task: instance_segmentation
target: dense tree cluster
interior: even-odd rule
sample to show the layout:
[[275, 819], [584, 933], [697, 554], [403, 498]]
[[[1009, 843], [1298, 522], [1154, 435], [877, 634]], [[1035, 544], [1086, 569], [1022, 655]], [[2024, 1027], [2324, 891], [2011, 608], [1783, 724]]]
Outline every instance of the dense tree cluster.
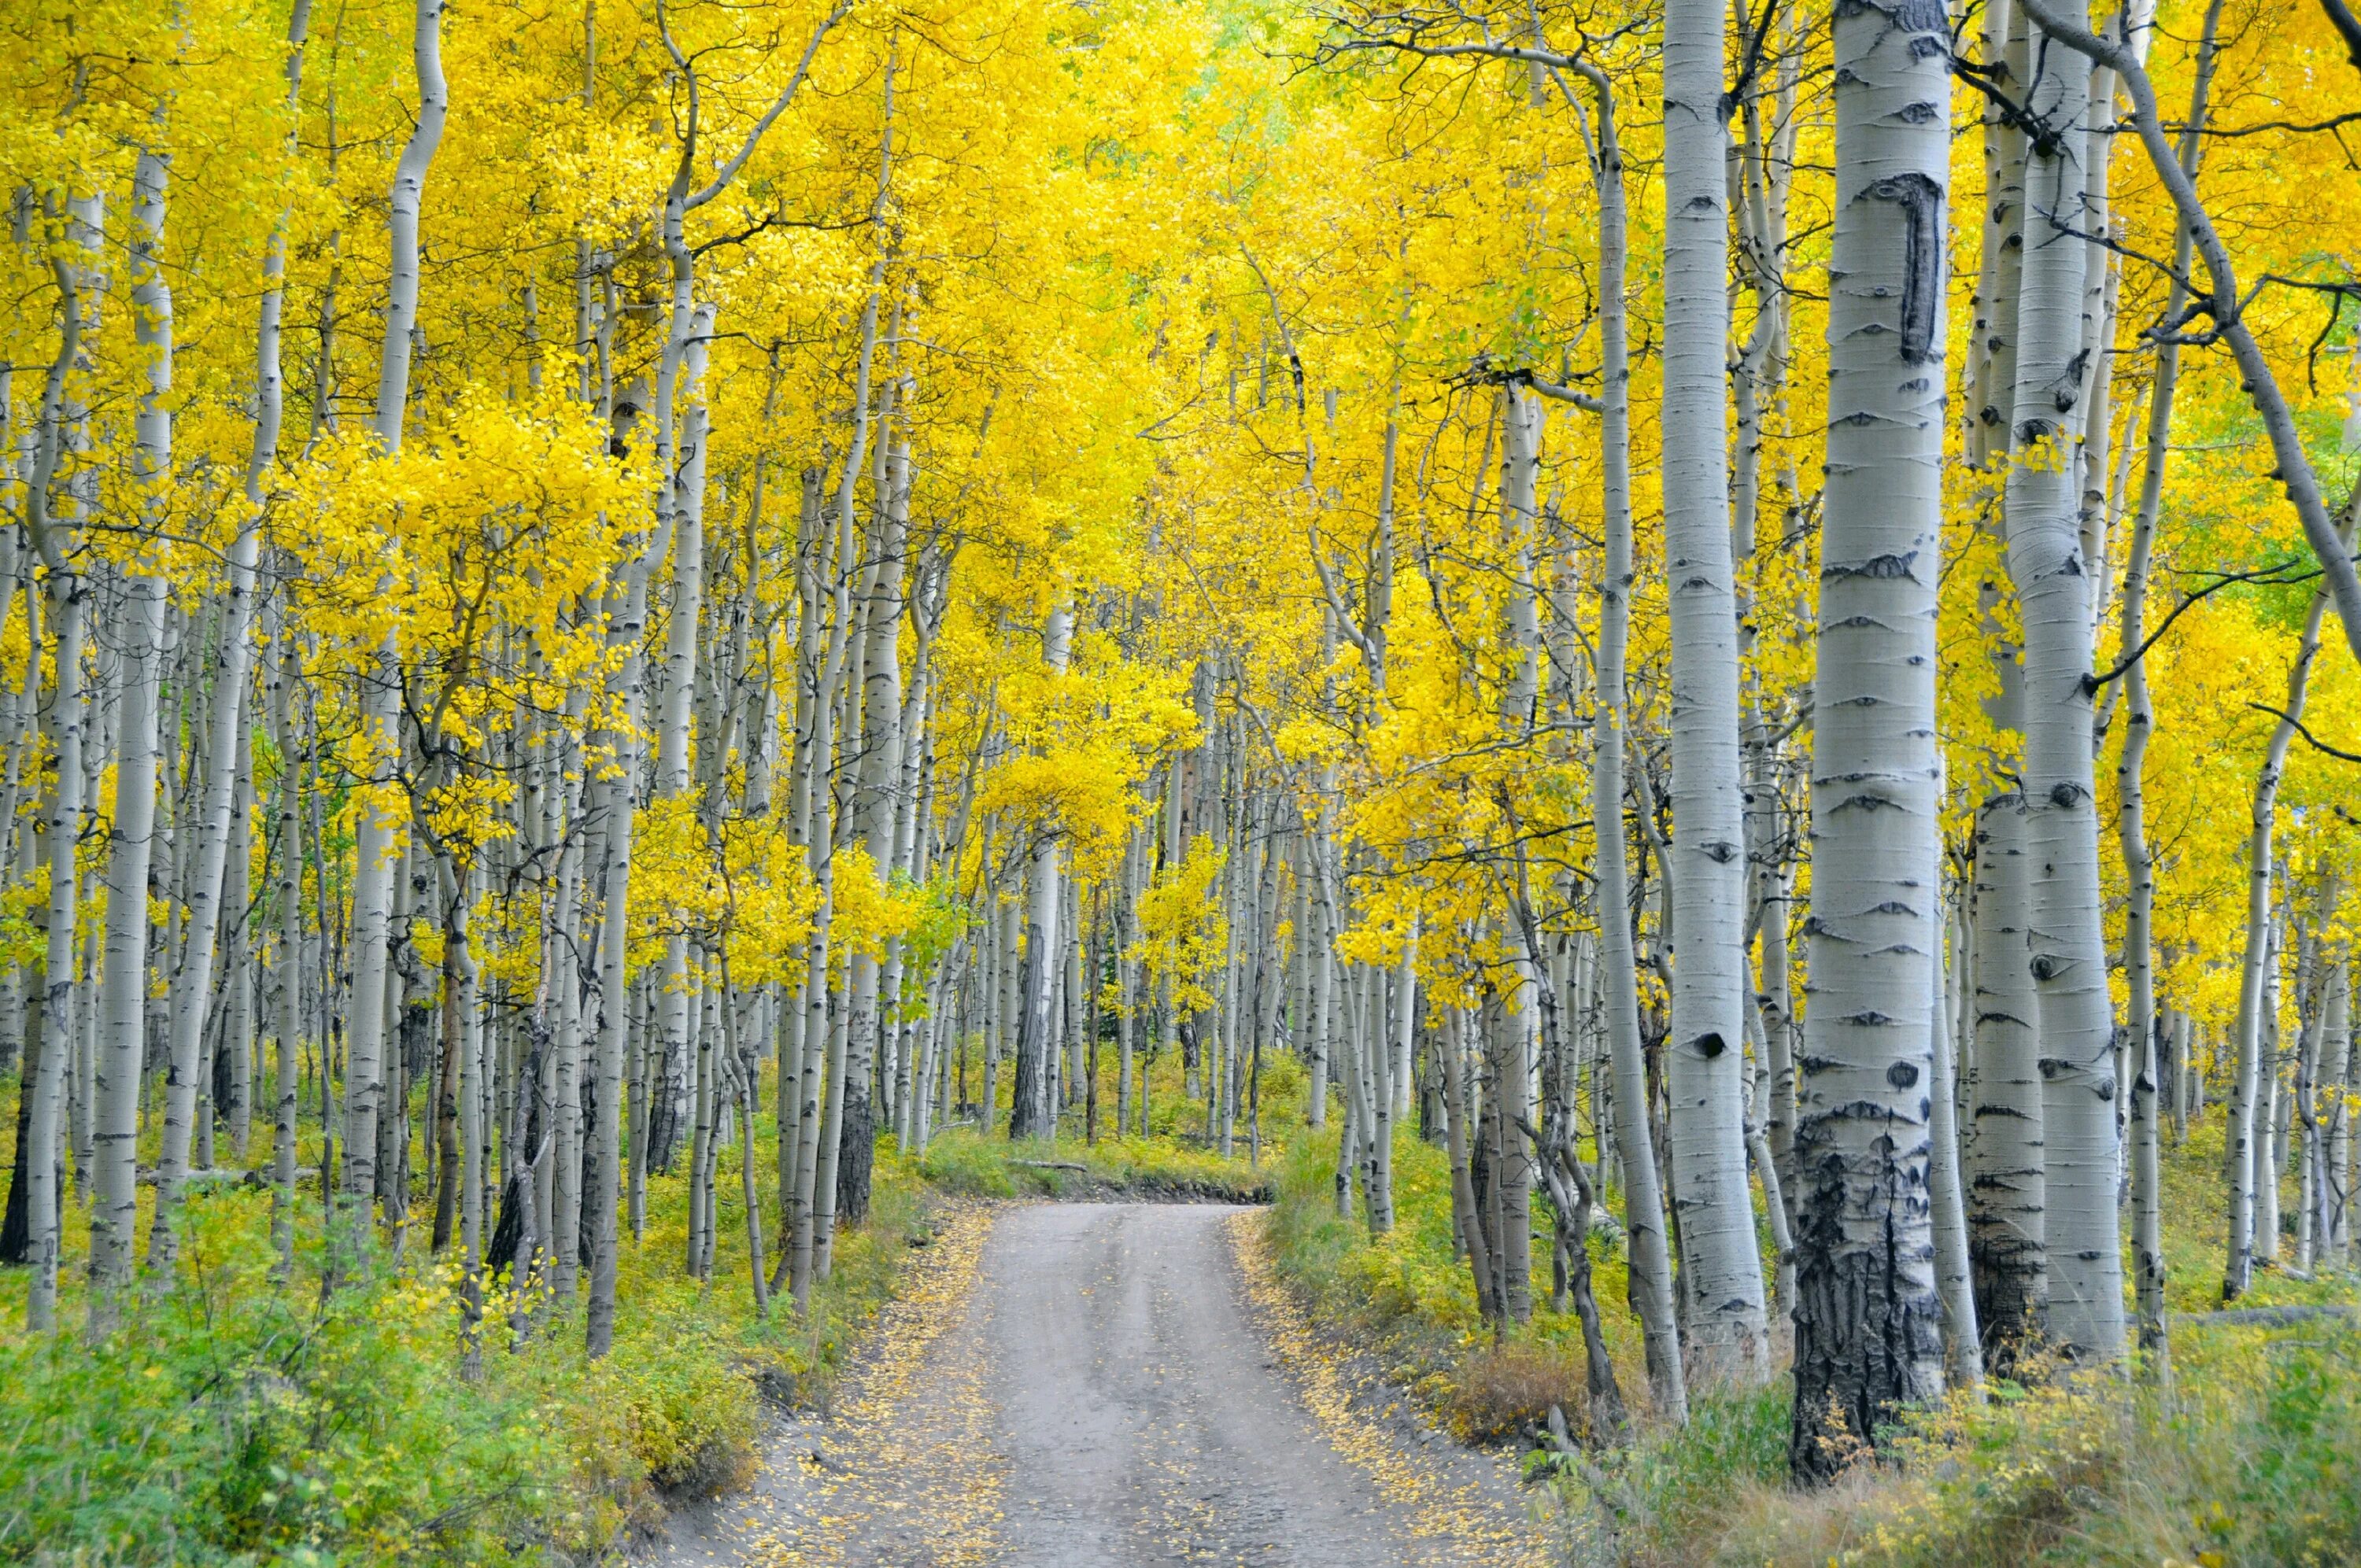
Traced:
[[475, 1304], [504, 1276], [519, 1318], [577, 1303], [600, 1353], [653, 1170], [688, 1173], [690, 1275], [714, 1270], [719, 1156], [775, 1096], [776, 1169], [741, 1161], [753, 1303], [805, 1297], [869, 1201], [875, 1152], [970, 1122], [1023, 1139], [1147, 1130], [1162, 1083], [1211, 1145], [1260, 1150], [1267, 1063], [1301, 1063], [1311, 1130], [1337, 1124], [1336, 1203], [1387, 1231], [1398, 1136], [1448, 1146], [1455, 1222], [1486, 1318], [1508, 1326], [1550, 1298], [1584, 1315], [1597, 1431], [1625, 1420], [1589, 1284], [1589, 1233], [1620, 1235], [1656, 1412], [1678, 1420], [1691, 1382], [1767, 1379], [1793, 1343], [1795, 1470], [1826, 1475], [1893, 1409], [2049, 1347], [2083, 1365], [2165, 1356], [2158, 1144], [2227, 1098], [2230, 1297], [2263, 1266], [2350, 1259], [2352, 738], [2361, 735], [2352, 202], [2338, 132], [2356, 81], [2329, 16], [2289, 3], [1782, 3], [1076, 5], [1042, 0], [585, 0], [578, 5], [27, 0], [0, 23], [0, 272], [14, 307], [0, 325], [0, 1047], [22, 1062], [5, 1254], [31, 1267], [27, 1328], [60, 1327], [60, 1270], [99, 1335], [142, 1270], [168, 1276], [190, 1188], [253, 1167], [276, 1191], [284, 1249], [311, 1191], [344, 1267], [447, 1252]]

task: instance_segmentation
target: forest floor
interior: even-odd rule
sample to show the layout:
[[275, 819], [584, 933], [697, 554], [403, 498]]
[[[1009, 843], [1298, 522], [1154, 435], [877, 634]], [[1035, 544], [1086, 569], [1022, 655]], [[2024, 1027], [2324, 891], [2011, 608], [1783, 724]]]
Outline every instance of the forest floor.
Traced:
[[1279, 1286], [1254, 1212], [1213, 1204], [964, 1203], [951, 1212], [849, 1370], [829, 1414], [780, 1420], [750, 1490], [677, 1510], [650, 1557], [669, 1568], [730, 1563], [886, 1565], [1003, 1563], [1078, 1568], [1100, 1564], [1510, 1564], [1544, 1562], [1543, 1539], [1507, 1458], [1449, 1442], [1308, 1328], [1292, 1296]]
[[[1912, 1413], [1883, 1435], [1883, 1464], [1863, 1459], [1833, 1488], [1804, 1495], [1787, 1486], [1790, 1384], [1784, 1370], [1758, 1387], [1692, 1387], [1688, 1423], [1674, 1427], [1651, 1413], [1620, 1248], [1595, 1230], [1590, 1251], [1607, 1341], [1637, 1428], [1629, 1442], [1609, 1443], [1582, 1433], [1583, 1356], [1573, 1315], [1547, 1309], [1548, 1253], [1536, 1244], [1534, 1318], [1498, 1341], [1477, 1316], [1467, 1266], [1452, 1253], [1447, 1161], [1405, 1129], [1394, 1149], [1396, 1227], [1381, 1238], [1334, 1210], [1333, 1133], [1297, 1139], [1278, 1164], [1269, 1248], [1277, 1273], [1323, 1330], [1364, 1344], [1397, 1385], [1411, 1387], [1439, 1421], [1467, 1439], [1513, 1443], [1565, 1508], [1547, 1532], [1574, 1568], [1992, 1568], [2024, 1564], [2250, 1568], [2361, 1563], [2361, 1277], [2334, 1264], [2300, 1277], [2282, 1262], [2261, 1271], [2235, 1312], [2217, 1313], [2224, 1226], [2219, 1113], [2165, 1151], [2166, 1233], [2172, 1338], [2169, 1377], [2069, 1377], [2036, 1361], [2024, 1376]], [[1560, 1405], [1587, 1450], [1584, 1463], [1558, 1463], [1533, 1447], [1551, 1405]]]

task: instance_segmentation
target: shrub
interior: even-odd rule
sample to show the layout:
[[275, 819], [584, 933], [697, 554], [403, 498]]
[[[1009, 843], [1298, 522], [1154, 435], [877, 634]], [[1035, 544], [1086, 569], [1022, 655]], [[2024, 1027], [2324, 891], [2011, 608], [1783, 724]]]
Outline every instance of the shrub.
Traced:
[[917, 1168], [927, 1180], [946, 1190], [973, 1197], [1064, 1196], [1105, 1192], [1139, 1196], [1255, 1202], [1268, 1201], [1269, 1179], [1242, 1157], [1230, 1159], [1160, 1138], [1103, 1137], [1094, 1146], [1075, 1138], [1019, 1144], [988, 1134], [961, 1127], [933, 1138]]
[[94, 1347], [70, 1337], [9, 1340], [0, 1346], [0, 1558], [85, 1558], [115, 1563], [278, 1563], [336, 1556], [354, 1561], [502, 1562], [556, 1533], [577, 1541], [598, 1530], [598, 1510], [577, 1508], [566, 1453], [524, 1380], [462, 1378], [455, 1298], [446, 1276], [386, 1270], [325, 1298], [271, 1286], [267, 1201], [232, 1193], [191, 1201], [181, 1227], [185, 1270], [178, 1286], [126, 1299], [120, 1329]]
[[1477, 1350], [1462, 1359], [1449, 1382], [1444, 1408], [1453, 1430], [1469, 1441], [1488, 1442], [1511, 1439], [1545, 1427], [1550, 1408], [1556, 1405], [1570, 1420], [1579, 1423], [1587, 1400], [1584, 1372], [1579, 1359], [1557, 1345], [1517, 1340]]

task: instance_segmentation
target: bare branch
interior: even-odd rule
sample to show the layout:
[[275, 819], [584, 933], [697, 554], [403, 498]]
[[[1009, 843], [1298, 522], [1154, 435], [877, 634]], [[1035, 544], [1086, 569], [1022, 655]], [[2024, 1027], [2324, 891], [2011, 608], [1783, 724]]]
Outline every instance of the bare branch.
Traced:
[[2331, 746], [2321, 740], [2294, 715], [2268, 705], [2249, 702], [2248, 707], [2272, 715], [2292, 727], [2297, 733], [2316, 750], [2334, 758], [2354, 763], [2361, 763], [2361, 755]]

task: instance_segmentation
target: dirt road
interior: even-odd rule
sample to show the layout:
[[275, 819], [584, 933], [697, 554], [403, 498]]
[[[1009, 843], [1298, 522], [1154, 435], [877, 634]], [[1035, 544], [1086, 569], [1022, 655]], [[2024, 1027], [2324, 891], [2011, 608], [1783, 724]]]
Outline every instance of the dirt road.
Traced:
[[1362, 1392], [1304, 1330], [1268, 1277], [1242, 1210], [1191, 1205], [1044, 1204], [962, 1216], [927, 1252], [905, 1299], [889, 1310], [833, 1420], [794, 1422], [779, 1431], [754, 1489], [676, 1516], [654, 1560], [681, 1568], [741, 1563], [893, 1568], [974, 1563], [1059, 1568], [1204, 1563], [1374, 1568], [1405, 1564], [1520, 1564], [1540, 1561], [1540, 1529], [1528, 1520], [1505, 1461], [1460, 1450]]

